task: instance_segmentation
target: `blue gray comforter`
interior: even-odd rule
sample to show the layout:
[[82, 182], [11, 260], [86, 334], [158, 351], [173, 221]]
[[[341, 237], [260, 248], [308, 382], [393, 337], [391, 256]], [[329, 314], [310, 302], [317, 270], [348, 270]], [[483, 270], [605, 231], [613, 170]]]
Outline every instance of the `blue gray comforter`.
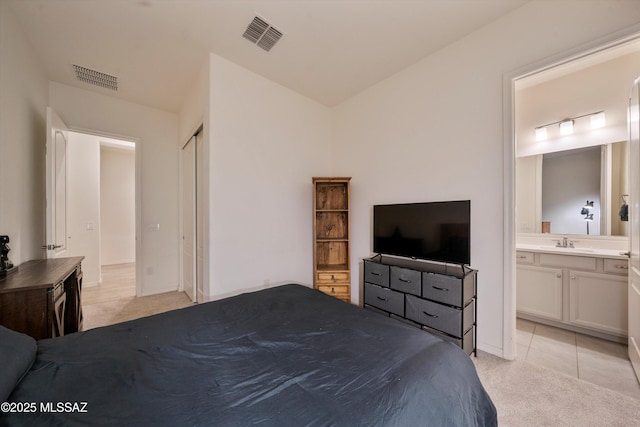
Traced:
[[497, 424], [496, 410], [480, 382], [470, 358], [462, 350], [430, 334], [299, 285], [286, 285], [53, 339], [39, 341], [36, 360], [8, 398], [13, 402], [35, 403], [38, 410], [31, 413], [6, 413], [0, 416], [0, 425], [81, 425], [254, 426], [492, 426]]

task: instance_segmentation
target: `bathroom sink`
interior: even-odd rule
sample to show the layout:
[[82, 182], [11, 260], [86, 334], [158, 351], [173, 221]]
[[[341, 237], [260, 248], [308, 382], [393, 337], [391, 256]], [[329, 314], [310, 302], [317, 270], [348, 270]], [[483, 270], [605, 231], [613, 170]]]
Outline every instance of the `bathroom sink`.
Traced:
[[572, 247], [568, 247], [556, 246], [549, 245], [547, 246], [540, 246], [539, 248], [543, 250], [562, 251], [570, 252], [591, 253], [595, 252], [595, 250], [594, 249], [586, 248]]
[[592, 254], [600, 256], [615, 257], [620, 257], [624, 255], [623, 251], [616, 249], [587, 248], [581, 247], [566, 247], [551, 245], [525, 244], [518, 244], [516, 249], [523, 250], [527, 250], [540, 251], [559, 254], [565, 253], [578, 255], [581, 254]]

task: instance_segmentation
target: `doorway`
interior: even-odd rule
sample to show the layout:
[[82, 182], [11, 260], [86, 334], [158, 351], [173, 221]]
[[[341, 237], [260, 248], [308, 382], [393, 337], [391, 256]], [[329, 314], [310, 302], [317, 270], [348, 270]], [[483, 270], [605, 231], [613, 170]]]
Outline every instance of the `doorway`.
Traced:
[[[556, 137], [545, 143], [542, 138], [527, 147], [518, 146], [526, 137], [535, 140], [536, 128], [547, 128], [559, 133], [559, 124], [568, 118], [564, 115], [551, 119], [539, 120], [536, 124], [527, 123], [526, 130], [517, 117], [517, 108], [523, 108], [518, 97], [518, 89], [545, 84], [550, 81], [563, 79], [564, 85], [573, 86], [572, 100], [578, 105], [582, 102], [587, 106], [580, 113], [568, 112], [574, 124], [583, 119], [582, 112], [587, 116], [595, 115], [601, 111], [585, 111], [593, 106], [587, 103], [585, 94], [608, 88], [611, 81], [605, 81], [600, 85], [579, 89], [580, 71], [598, 64], [603, 64], [625, 55], [640, 53], [640, 35], [630, 35], [622, 39], [603, 41], [545, 61], [527, 69], [520, 70], [505, 76], [505, 105], [511, 105], [511, 109], [505, 112], [505, 245], [505, 331], [504, 352], [505, 358], [512, 359], [519, 355], [518, 341], [523, 338], [531, 340], [539, 325], [530, 323], [523, 327], [516, 326], [516, 236], [520, 233], [544, 233], [545, 224], [541, 220], [539, 202], [541, 198], [540, 189], [529, 186], [529, 192], [537, 192], [537, 201], [533, 196], [527, 205], [517, 198], [522, 195], [522, 186], [517, 179], [517, 171], [523, 167], [535, 168], [536, 161], [528, 162], [528, 166], [522, 166], [518, 160], [528, 154], [541, 156], [545, 152], [558, 151], [562, 142], [572, 149], [584, 145], [592, 136], [586, 135], [571, 139]], [[589, 141], [585, 144], [595, 146], [629, 139], [626, 129], [626, 115], [628, 96], [634, 78], [630, 78], [624, 82], [626, 91], [620, 100], [623, 107], [621, 114], [611, 116], [611, 123], [624, 121], [621, 137], [617, 136], [610, 140], [603, 140], [604, 131], [593, 137], [601, 139]], [[609, 222], [603, 221], [603, 230], [613, 230], [610, 220], [616, 216], [623, 200], [619, 197], [611, 197], [609, 211], [602, 211], [609, 217]], [[566, 338], [580, 344], [581, 337], [570, 331]], [[547, 95], [561, 101], [564, 96], [555, 92]], [[528, 105], [524, 108], [529, 112], [536, 110], [536, 105]], [[603, 191], [603, 202], [611, 193]], [[541, 176], [531, 180], [541, 182]], [[530, 135], [522, 137], [525, 129]], [[523, 218], [523, 213], [529, 214], [529, 218]], [[545, 332], [546, 324], [539, 330]], [[608, 131], [608, 138], [614, 133]], [[628, 374], [633, 378], [633, 370]], [[554, 232], [563, 234], [562, 230]]]
[[[133, 277], [121, 282], [128, 284], [124, 290], [120, 285], [117, 294], [137, 295], [135, 276], [136, 250], [136, 157], [135, 142], [80, 132], [69, 131], [67, 174], [68, 178], [67, 215], [68, 220], [67, 252], [70, 256], [81, 255], [85, 257], [83, 263], [84, 283], [86, 287], [92, 287], [103, 283], [103, 270], [106, 268], [125, 271], [134, 272]], [[104, 297], [109, 298], [110, 291], [105, 289]]]

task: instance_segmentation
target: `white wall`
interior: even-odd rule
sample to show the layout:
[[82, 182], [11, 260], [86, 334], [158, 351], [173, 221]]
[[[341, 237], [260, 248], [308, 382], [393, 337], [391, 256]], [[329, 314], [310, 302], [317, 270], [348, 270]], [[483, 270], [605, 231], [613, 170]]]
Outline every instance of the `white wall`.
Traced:
[[131, 149], [114, 148], [101, 146], [100, 153], [100, 222], [101, 226], [100, 243], [100, 265], [109, 265], [135, 262], [135, 151]]
[[[140, 278], [141, 294], [146, 295], [174, 290], [178, 288], [179, 229], [178, 212], [178, 148], [176, 142], [178, 138], [178, 115], [125, 101], [105, 95], [51, 82], [49, 88], [50, 104], [68, 126], [75, 130], [85, 130], [136, 141], [137, 154], [140, 158], [139, 167], [141, 222], [140, 232], [141, 246], [139, 271], [142, 273]], [[159, 224], [159, 229], [155, 229], [155, 224]]]
[[84, 283], [88, 285], [97, 284], [100, 280], [100, 145], [98, 139], [94, 136], [72, 132], [69, 132], [67, 151], [67, 248], [66, 256], [85, 256], [82, 265]]
[[[504, 303], [505, 284], [504, 280], [503, 227], [504, 162], [503, 157], [503, 76], [529, 64], [571, 49], [637, 22], [640, 11], [640, 1], [570, 1], [532, 2], [380, 83], [335, 108], [335, 135], [332, 146], [334, 174], [353, 176], [352, 197], [352, 270], [358, 271], [358, 263], [371, 252], [371, 205], [378, 203], [470, 199], [472, 208], [471, 265], [478, 270], [478, 344], [480, 349], [501, 355], [503, 351]], [[352, 293], [358, 290], [359, 275], [352, 275]]]
[[332, 174], [329, 150], [332, 135], [331, 110], [311, 100], [213, 54], [210, 59], [210, 132], [209, 136], [210, 198], [210, 296], [216, 298], [280, 282], [293, 281], [311, 284], [313, 278], [312, 257], [312, 176]]
[[15, 266], [32, 259], [43, 258], [45, 254], [39, 247], [45, 243], [44, 221], [45, 199], [45, 157], [44, 142], [46, 123], [46, 109], [48, 101], [48, 80], [43, 67], [18, 25], [12, 12], [6, 2], [0, 1], [0, 234], [9, 235], [11, 251], [9, 256]]

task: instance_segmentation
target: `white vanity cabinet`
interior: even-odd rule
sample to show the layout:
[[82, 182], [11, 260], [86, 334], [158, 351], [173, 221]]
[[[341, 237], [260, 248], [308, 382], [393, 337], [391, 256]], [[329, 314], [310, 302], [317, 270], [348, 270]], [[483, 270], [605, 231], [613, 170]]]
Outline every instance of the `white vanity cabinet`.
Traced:
[[614, 334], [626, 336], [628, 319], [627, 298], [628, 287], [626, 276], [616, 276], [609, 274], [603, 274], [570, 270], [569, 275], [569, 292], [570, 298], [569, 321], [573, 324]]
[[533, 266], [519, 265], [517, 269], [517, 284], [516, 305], [519, 312], [551, 319], [561, 321], [563, 320], [563, 273], [562, 269]]
[[601, 256], [580, 254], [565, 254], [530, 251], [517, 251], [516, 288], [516, 304], [518, 316], [523, 318], [609, 339], [619, 341], [627, 336], [627, 278], [628, 260], [624, 258], [614, 258]]

